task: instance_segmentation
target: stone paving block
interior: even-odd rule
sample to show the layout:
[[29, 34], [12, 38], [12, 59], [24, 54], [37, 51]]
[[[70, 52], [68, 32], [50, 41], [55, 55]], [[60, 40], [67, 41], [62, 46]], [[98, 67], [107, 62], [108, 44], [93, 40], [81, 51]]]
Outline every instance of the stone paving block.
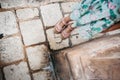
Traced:
[[34, 80], [53, 80], [51, 76], [50, 78], [51, 73], [47, 71], [39, 71], [41, 72], [34, 73], [33, 76]]
[[26, 62], [21, 62], [18, 64], [16, 64], [5, 67], [4, 67], [3, 71], [4, 70], [6, 80], [31, 80], [30, 77], [28, 69], [27, 64]]
[[[79, 27], [75, 29], [74, 29], [72, 33], [71, 34], [70, 41], [71, 39], [72, 45], [75, 45], [88, 41], [87, 39], [84, 39], [80, 37], [79, 31], [80, 27]], [[98, 34], [97, 34], [90, 39], [100, 38], [98, 37], [102, 37], [106, 34], [104, 33], [100, 33]]]
[[17, 3], [17, 4], [26, 2], [28, 0], [1, 0], [1, 3]]
[[9, 37], [11, 38], [4, 39], [0, 39], [0, 49], [1, 59], [2, 63], [8, 63], [14, 61], [19, 60], [24, 58], [23, 48], [21, 40], [19, 37]]
[[36, 19], [38, 20], [34, 20], [23, 22], [20, 23], [20, 27], [23, 37], [23, 38], [25, 45], [29, 45], [36, 44], [41, 42], [45, 42], [46, 39], [45, 38], [43, 27], [42, 23], [40, 19]]
[[64, 0], [50, 0], [50, 2], [62, 2], [66, 0]]
[[25, 7], [27, 2], [27, 0], [2, 0], [1, 4], [1, 8], [8, 8], [21, 7]]
[[1, 8], [9, 9], [10, 8], [14, 8], [18, 9], [18, 8], [31, 7], [39, 7], [41, 3], [42, 5], [43, 3], [44, 2], [48, 3], [47, 0], [46, 1], [42, 0], [43, 1], [37, 0], [11, 0], [7, 1], [9, 0], [4, 1], [2, 0], [4, 2], [1, 2]]
[[40, 69], [46, 66], [47, 66], [48, 62], [48, 58], [49, 60], [48, 55], [49, 52], [46, 46], [44, 45], [40, 45], [38, 46], [30, 47], [25, 50], [27, 50], [27, 54], [30, 66], [32, 70], [35, 70]]
[[64, 14], [64, 17], [66, 17], [70, 15], [71, 14]]
[[53, 30], [54, 29], [48, 29], [47, 32], [47, 36], [50, 46], [51, 49], [56, 50], [64, 48], [69, 46], [69, 40], [68, 39], [62, 40], [60, 34], [55, 34]]
[[71, 12], [73, 7], [77, 2], [65, 2], [67, 3], [63, 3], [61, 4], [63, 12], [66, 13]]
[[17, 27], [15, 15], [14, 13], [10, 11], [5, 11], [7, 12], [0, 12], [0, 34], [3, 33], [5, 35], [10, 35], [18, 32], [18, 28], [17, 30], [16, 25]]
[[62, 14], [60, 10], [60, 7], [58, 3], [54, 4], [52, 4], [44, 6], [42, 6], [40, 7], [43, 20], [44, 24], [46, 27], [53, 26], [62, 18]]
[[33, 17], [39, 16], [39, 12], [37, 8], [32, 8], [34, 9], [30, 8], [26, 8], [24, 9], [19, 9], [16, 11], [17, 15], [20, 20], [25, 20], [31, 18], [35, 18]]
[[114, 30], [106, 33], [106, 35], [112, 35], [120, 33], [120, 29], [116, 29], [118, 30]]
[[75, 31], [72, 31], [70, 39], [72, 43], [72, 45], [76, 45], [84, 42], [88, 40], [86, 40], [81, 38], [79, 33], [79, 29], [81, 28], [77, 28], [75, 29], [73, 30]]
[[99, 38], [105, 36], [105, 33], [99, 33], [94, 36], [91, 38], [94, 39]]
[[[114, 56], [110, 57], [112, 56], [109, 57], [105, 58], [107, 57], [102, 58], [104, 57], [100, 58], [95, 58], [97, 59], [92, 58], [88, 59], [84, 58], [83, 57], [81, 63], [82, 61], [83, 65], [86, 77], [87, 80], [120, 80], [120, 75], [119, 77], [120, 69], [120, 63], [119, 65], [120, 61], [119, 59], [120, 59], [117, 55], [117, 57], [112, 57]], [[114, 54], [116, 54], [115, 52]]]

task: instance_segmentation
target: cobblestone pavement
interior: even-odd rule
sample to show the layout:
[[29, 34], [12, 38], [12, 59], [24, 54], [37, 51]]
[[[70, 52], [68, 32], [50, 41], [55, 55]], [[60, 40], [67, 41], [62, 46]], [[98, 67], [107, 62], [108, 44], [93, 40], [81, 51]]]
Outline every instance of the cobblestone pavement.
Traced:
[[[31, 3], [35, 1], [33, 0], [13, 0], [14, 3], [1, 3], [0, 16], [0, 34], [3, 35], [3, 39], [1, 36], [0, 43], [0, 80], [54, 80], [54, 72], [52, 68], [50, 55], [52, 50], [59, 50], [73, 46], [77, 45], [83, 42], [85, 42], [85, 40], [80, 39], [79, 36], [78, 29], [76, 29], [72, 32], [71, 37], [65, 40], [61, 40], [60, 34], [54, 34], [53, 29], [53, 27], [59, 19], [60, 19], [64, 16], [69, 14], [71, 11], [71, 6], [77, 2], [75, 1], [81, 1], [79, 0], [45, 0], [41, 3], [40, 0], [37, 1], [39, 2]], [[27, 4], [27, 1], [29, 1], [29, 4]]]
[[[28, 5], [27, 0], [14, 0], [12, 4], [9, 0], [5, 0], [5, 1], [10, 3], [1, 3], [0, 16], [0, 34], [3, 35], [3, 39], [1, 36], [0, 43], [0, 80], [48, 80], [53, 80], [54, 76], [53, 70], [51, 66], [51, 60], [49, 56], [50, 56], [51, 50], [57, 50], [65, 48], [70, 46], [69, 41], [70, 43], [70, 38], [62, 41], [59, 34], [54, 34], [53, 29], [53, 27], [59, 19], [60, 19], [65, 15], [71, 12], [71, 6], [76, 3], [75, 1], [55, 0], [47, 0], [40, 2], [40, 1], [32, 3], [35, 0], [30, 0]], [[71, 40], [75, 40], [73, 39], [71, 39]]]

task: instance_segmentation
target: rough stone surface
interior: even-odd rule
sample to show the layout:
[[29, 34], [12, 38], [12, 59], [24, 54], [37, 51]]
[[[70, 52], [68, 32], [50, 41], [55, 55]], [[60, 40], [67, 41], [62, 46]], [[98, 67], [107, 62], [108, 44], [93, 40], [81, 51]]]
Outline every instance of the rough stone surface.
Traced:
[[19, 37], [9, 37], [11, 38], [4, 39], [0, 39], [0, 49], [1, 59], [2, 63], [6, 63], [14, 61], [19, 60], [24, 58], [23, 48], [21, 40]]
[[[20, 0], [1, 0], [1, 3], [9, 3], [7, 2], [12, 3], [11, 1], [13, 1], [13, 3], [18, 2]], [[23, 0], [20, 1], [21, 2]]]
[[[80, 27], [77, 28], [72, 31], [70, 39], [73, 47], [73, 45], [78, 45], [78, 44], [86, 42], [86, 41], [89, 41], [87, 39], [83, 39], [80, 35], [79, 32]], [[109, 32], [109, 33], [100, 33], [92, 37], [91, 39], [96, 39], [96, 38], [99, 38], [105, 36], [106, 34], [110, 34], [111, 33], [112, 34], [112, 32]], [[113, 33], [115, 34], [115, 33], [118, 33], [119, 32], [120, 33], [119, 31], [114, 31]], [[114, 32], [116, 32], [114, 33]]]
[[120, 72], [120, 33], [113, 36], [105, 36], [102, 38], [96, 39], [89, 42], [87, 42], [78, 46], [71, 48], [60, 51], [54, 55], [54, 59], [56, 75], [58, 76], [58, 79], [65, 80], [119, 80], [120, 78], [119, 74]]
[[64, 0], [50, 0], [50, 2], [62, 2], [66, 0]]
[[0, 33], [3, 33], [5, 35], [10, 35], [18, 32], [18, 28], [17, 30], [16, 25], [17, 27], [15, 15], [14, 13], [10, 11], [5, 11], [7, 12], [0, 12]]
[[6, 9], [11, 8], [16, 8], [17, 9], [23, 7], [21, 8], [26, 7], [39, 7], [42, 3], [42, 5], [50, 3], [50, 1], [48, 0], [1, 0], [1, 7]]
[[21, 22], [20, 24], [20, 28], [23, 36], [23, 38], [25, 45], [30, 45], [42, 42], [45, 42], [45, 37], [44, 33], [43, 26], [40, 19], [36, 20], [33, 20], [25, 22]]
[[40, 7], [43, 20], [44, 24], [46, 27], [53, 26], [62, 18], [62, 14], [60, 10], [60, 7], [58, 3], [54, 4], [52, 4], [44, 6], [42, 6]]
[[53, 80], [51, 76], [50, 78], [50, 72], [46, 71], [42, 71], [40, 72], [34, 73], [33, 76], [34, 80]]
[[73, 45], [76, 45], [82, 43], [86, 41], [88, 41], [80, 37], [79, 30], [81, 28], [77, 28], [75, 29], [73, 30], [75, 31], [72, 31], [70, 39], [73, 47]]
[[63, 3], [61, 4], [63, 12], [66, 13], [71, 12], [73, 7], [77, 2], [65, 2], [67, 3]]
[[48, 55], [48, 50], [46, 46], [44, 45], [39, 45], [41, 46], [36, 46], [27, 48], [26, 51], [27, 49], [27, 54], [30, 66], [32, 70], [35, 70], [40, 69], [44, 67], [48, 64], [48, 58], [49, 60]]
[[5, 67], [4, 66], [4, 71], [6, 80], [32, 80], [30, 78], [28, 69], [27, 64], [26, 62], [21, 62], [18, 64], [12, 65]]
[[116, 29], [118, 30], [111, 31], [106, 33], [106, 35], [112, 35], [120, 33], [120, 29]]
[[33, 17], [39, 16], [39, 12], [37, 8], [32, 8], [34, 9], [30, 8], [26, 8], [24, 9], [19, 9], [16, 11], [17, 15], [20, 20], [25, 20], [31, 18], [35, 18]]
[[[82, 60], [85, 71], [85, 73], [87, 80], [93, 79], [96, 80], [94, 79], [99, 80], [97, 79], [101, 80], [99, 79], [104, 80], [119, 80], [120, 78], [119, 74], [120, 72], [120, 59], [119, 61], [120, 58], [110, 57], [106, 58], [108, 59], [104, 58], [98, 58], [94, 59], [90, 58], [92, 59], [87, 59], [85, 58]], [[87, 60], [87, 64], [86, 61], [84, 63], [84, 59], [85, 59]], [[120, 53], [119, 51], [118, 55]], [[116, 54], [115, 52], [114, 54]]]
[[2, 0], [1, 7], [4, 8], [11, 8], [18, 7], [22, 7], [26, 6], [27, 0], [3, 0], [5, 1]]
[[47, 36], [50, 46], [51, 49], [56, 50], [64, 48], [69, 46], [69, 40], [68, 39], [62, 40], [60, 34], [55, 34], [53, 30], [54, 29], [50, 29], [48, 30], [47, 31]]
[[70, 15], [71, 14], [64, 14], [64, 17], [66, 17]]

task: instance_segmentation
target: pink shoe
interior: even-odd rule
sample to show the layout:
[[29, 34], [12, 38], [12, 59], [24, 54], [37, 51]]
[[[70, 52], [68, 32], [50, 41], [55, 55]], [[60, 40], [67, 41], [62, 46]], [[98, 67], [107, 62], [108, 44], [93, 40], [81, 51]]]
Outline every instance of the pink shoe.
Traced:
[[61, 35], [63, 40], [69, 37], [71, 33], [71, 32], [75, 29], [71, 27], [71, 24], [69, 24], [67, 28], [62, 31]]
[[63, 31], [61, 30], [64, 30], [67, 24], [70, 20], [69, 17], [66, 17], [62, 19], [55, 25], [54, 30], [55, 33], [59, 33]]

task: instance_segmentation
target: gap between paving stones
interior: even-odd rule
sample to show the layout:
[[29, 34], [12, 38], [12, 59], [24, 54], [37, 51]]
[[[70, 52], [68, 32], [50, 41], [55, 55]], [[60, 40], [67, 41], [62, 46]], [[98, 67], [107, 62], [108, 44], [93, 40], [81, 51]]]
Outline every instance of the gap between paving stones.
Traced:
[[[20, 21], [18, 21], [18, 24], [21, 37], [22, 42], [24, 46], [24, 54], [26, 61], [29, 71], [31, 79], [32, 80], [33, 80], [33, 75], [31, 70], [30, 65], [28, 61], [28, 58], [25, 45], [24, 43], [22, 34], [20, 28]], [[16, 19], [19, 20], [17, 14], [17, 12], [16, 15]], [[14, 11], [16, 12], [16, 10]]]

